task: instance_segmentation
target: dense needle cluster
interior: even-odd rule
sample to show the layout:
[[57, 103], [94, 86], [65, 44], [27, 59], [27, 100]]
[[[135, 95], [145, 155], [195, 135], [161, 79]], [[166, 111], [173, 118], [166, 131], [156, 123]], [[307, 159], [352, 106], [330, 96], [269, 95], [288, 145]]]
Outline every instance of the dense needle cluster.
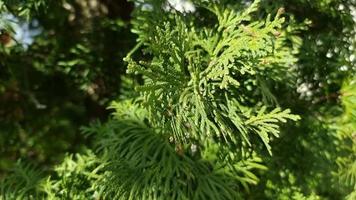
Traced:
[[[88, 199], [209, 200], [258, 199], [322, 199], [322, 194], [316, 194], [318, 183], [324, 180], [316, 165], [312, 163], [306, 173], [295, 159], [283, 154], [306, 154], [307, 163], [314, 159], [314, 154], [323, 161], [336, 159], [338, 166], [332, 177], [340, 177], [339, 181], [348, 199], [356, 198], [355, 192], [350, 193], [348, 187], [356, 190], [355, 137], [356, 123], [355, 78], [351, 77], [342, 86], [339, 99], [344, 108], [336, 107], [339, 117], [326, 117], [316, 113], [298, 111], [306, 101], [294, 99], [300, 79], [301, 67], [298, 59], [304, 42], [299, 33], [308, 29], [308, 21], [298, 22], [282, 7], [268, 10], [268, 14], [260, 14], [265, 1], [257, 0], [246, 5], [229, 2], [200, 0], [192, 2], [190, 11], [176, 10], [172, 4], [162, 0], [133, 0], [135, 7], [130, 30], [137, 36], [136, 45], [124, 58], [128, 73], [122, 77], [121, 98], [111, 103], [112, 116], [106, 123], [96, 122], [82, 129], [83, 134], [94, 141], [93, 150], [67, 156], [46, 179], [43, 173], [31, 166], [19, 162], [14, 174], [3, 179], [0, 185], [0, 197], [6, 199]], [[326, 148], [324, 153], [317, 148], [327, 141], [332, 141], [331, 147], [337, 146], [334, 151]], [[315, 134], [325, 133], [321, 142], [315, 140]], [[302, 138], [303, 131], [313, 133]], [[322, 124], [321, 120], [327, 120], [331, 125]], [[299, 179], [298, 174], [309, 174]], [[293, 152], [284, 150], [294, 148]]]

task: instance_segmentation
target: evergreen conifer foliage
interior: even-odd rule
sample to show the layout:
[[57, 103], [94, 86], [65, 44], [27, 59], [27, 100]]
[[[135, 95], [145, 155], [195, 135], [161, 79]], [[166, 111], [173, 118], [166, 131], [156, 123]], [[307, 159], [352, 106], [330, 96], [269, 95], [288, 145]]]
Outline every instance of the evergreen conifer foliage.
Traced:
[[346, 156], [340, 157], [338, 158], [338, 162], [340, 169], [338, 174], [340, 182], [351, 192], [346, 198], [347, 200], [356, 199], [356, 131], [355, 133], [356, 127], [356, 78], [354, 77], [346, 81], [345, 82], [341, 90], [342, 96], [342, 101], [344, 109], [344, 114], [338, 119], [337, 126], [337, 130], [341, 138], [345, 140], [347, 145], [343, 146], [343, 150], [347, 152]]
[[[354, 76], [344, 83], [334, 105], [318, 106], [318, 102], [312, 104], [312, 111], [307, 109], [309, 101], [298, 99], [297, 88], [302, 75], [299, 50], [304, 40], [298, 34], [307, 27], [307, 23], [298, 22], [282, 8], [268, 7], [268, 1], [255, 0], [249, 4], [245, 1], [238, 3], [228, 0], [193, 0], [194, 8], [177, 10], [168, 0], [130, 0], [135, 6], [129, 26], [120, 20], [119, 26], [132, 31], [137, 37], [137, 45], [126, 55], [127, 73], [121, 77], [120, 97], [109, 105], [113, 115], [105, 122], [96, 122], [82, 129], [83, 135], [93, 142], [90, 150], [67, 156], [45, 176], [46, 172], [41, 172], [30, 166], [19, 163], [13, 174], [0, 182], [0, 199], [56, 199], [179, 200], [287, 199], [330, 199], [339, 194], [347, 195], [348, 200], [356, 197], [355, 133], [356, 88]], [[325, 179], [331, 177], [337, 179], [341, 189], [335, 190], [334, 180], [322, 184]], [[325, 185], [333, 191], [325, 193]], [[320, 161], [328, 164], [310, 163]]]
[[[138, 34], [139, 44], [134, 51], [142, 47], [152, 59], [136, 61], [131, 57], [132, 51], [125, 60], [129, 63], [128, 72], [143, 75], [144, 84], [136, 87], [142, 96], [132, 105], [114, 104], [118, 113], [129, 109], [129, 114], [116, 114], [118, 129], [110, 129], [102, 148], [108, 150], [111, 161], [108, 165], [111, 170], [110, 181], [114, 185], [111, 189], [116, 198], [131, 199], [137, 198], [142, 199], [237, 199], [241, 185], [248, 190], [248, 185], [257, 183], [258, 177], [253, 173], [253, 169], [265, 169], [254, 146], [260, 146], [262, 142], [271, 154], [269, 143], [272, 136], [278, 137], [280, 123], [289, 120], [299, 120], [298, 116], [291, 114], [289, 109], [274, 108], [267, 102], [263, 102], [264, 91], [260, 90], [259, 76], [271, 77], [276, 73], [281, 74], [293, 74], [292, 65], [294, 61], [293, 49], [282, 45], [287, 39], [282, 26], [284, 22], [282, 9], [278, 10], [274, 17], [269, 16], [263, 21], [251, 21], [249, 15], [258, 8], [258, 0], [241, 13], [229, 8], [223, 8], [219, 3], [204, 3], [198, 4], [216, 16], [218, 22], [212, 27], [195, 28], [190, 15], [161, 10], [140, 10], [136, 13], [140, 26], [135, 26], [134, 31]], [[164, 18], [158, 13], [151, 12], [160, 12], [168, 15]], [[253, 139], [256, 134], [261, 140]], [[261, 97], [256, 101], [256, 96]]]
[[[278, 136], [278, 120], [283, 122], [287, 119], [298, 120], [297, 116], [290, 114], [290, 111], [277, 108], [270, 112], [267, 111], [266, 106], [273, 106], [267, 102], [263, 102], [261, 97], [271, 95], [267, 88], [260, 89], [260, 79], [273, 79], [277, 72], [281, 77], [286, 74], [293, 74], [292, 64], [295, 60], [292, 49], [285, 46], [286, 34], [281, 30], [284, 20], [281, 16], [283, 9], [278, 10], [274, 17], [268, 16], [265, 21], [251, 22], [249, 15], [257, 9], [259, 1], [255, 1], [251, 6], [241, 13], [229, 8], [223, 8], [219, 3], [202, 3], [201, 6], [209, 10], [218, 19], [213, 28], [205, 28], [197, 29], [193, 23], [187, 23], [189, 16], [176, 13], [171, 14], [170, 20], [160, 22], [145, 13], [138, 16], [141, 24], [149, 24], [153, 21], [157, 26], [151, 31], [144, 29], [152, 25], [134, 27], [139, 35], [139, 39], [148, 53], [153, 56], [152, 60], [135, 62], [129, 57], [125, 58], [129, 62], [128, 73], [142, 74], [145, 80], [145, 84], [136, 88], [142, 95], [142, 105], [149, 111], [149, 121], [156, 127], [164, 127], [162, 131], [171, 135], [175, 143], [182, 143], [192, 140], [202, 141], [208, 138], [212, 138], [223, 143], [234, 145], [241, 144], [251, 144], [249, 138], [253, 132], [259, 135], [269, 151], [268, 142], [270, 135]], [[254, 96], [260, 96], [259, 101], [255, 100]]]
[[37, 185], [39, 185], [42, 180], [43, 175], [40, 170], [36, 169], [33, 165], [25, 164], [19, 161], [16, 165], [12, 170], [12, 174], [4, 179], [0, 183], [0, 199], [28, 199], [37, 195], [38, 190]]

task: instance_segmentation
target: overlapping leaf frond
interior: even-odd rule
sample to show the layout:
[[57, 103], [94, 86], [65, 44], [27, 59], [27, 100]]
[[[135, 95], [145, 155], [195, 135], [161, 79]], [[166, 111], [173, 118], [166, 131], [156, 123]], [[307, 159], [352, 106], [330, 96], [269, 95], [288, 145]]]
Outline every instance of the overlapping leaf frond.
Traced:
[[88, 150], [88, 151], [82, 154], [70, 155], [66, 156], [62, 163], [54, 169], [55, 173], [53, 176], [49, 177], [41, 182], [41, 190], [45, 194], [45, 198], [50, 200], [65, 199], [81, 200], [82, 199], [99, 199], [103, 196], [101, 193], [99, 182], [104, 174], [102, 169], [105, 165], [105, 160], [99, 159], [95, 154]]
[[41, 193], [39, 191], [40, 185], [43, 175], [41, 171], [37, 169], [33, 166], [29, 164], [25, 164], [21, 161], [17, 162], [12, 171], [10, 176], [6, 177], [6, 178], [1, 180], [0, 185], [0, 200], [13, 199], [36, 199], [41, 197]]
[[[174, 14], [154, 24], [158, 24], [148, 32], [141, 31], [137, 32], [146, 52], [154, 57], [149, 61], [135, 61], [129, 56], [125, 59], [129, 63], [128, 72], [142, 75], [146, 83], [136, 88], [142, 95], [142, 104], [149, 112], [149, 121], [156, 127], [160, 127], [178, 143], [185, 143], [192, 139], [203, 140], [211, 136], [226, 143], [238, 144], [245, 143], [250, 144], [249, 134], [256, 132], [261, 137], [268, 149], [269, 134], [277, 136], [278, 125], [275, 121], [285, 122], [285, 119], [297, 120], [296, 116], [289, 114], [289, 111], [275, 110], [265, 116], [265, 122], [260, 124], [259, 128], [249, 128], [249, 119], [240, 108], [242, 107], [250, 113], [254, 106], [259, 106], [258, 102], [250, 102], [255, 90], [260, 91], [265, 99], [274, 99], [273, 95], [266, 85], [259, 87], [259, 85], [264, 83], [260, 77], [272, 73], [289, 74], [293, 73], [289, 68], [295, 61], [293, 49], [283, 46], [286, 40], [285, 35], [281, 29], [284, 22], [283, 9], [278, 10], [274, 17], [268, 15], [266, 20], [252, 21], [250, 15], [258, 8], [258, 0], [243, 12], [238, 12], [233, 9], [225, 8], [214, 2], [198, 4], [209, 10], [217, 19], [217, 25], [210, 27], [196, 28], [193, 23], [186, 20], [185, 15]], [[146, 24], [149, 24], [152, 19], [147, 19]], [[146, 18], [139, 18], [140, 22]], [[278, 115], [278, 119], [272, 115]]]
[[121, 104], [116, 103], [112, 106], [117, 109], [114, 115], [116, 119], [104, 125], [101, 125], [99, 129], [93, 128], [88, 128], [99, 135], [97, 142], [101, 149], [106, 153], [108, 164], [103, 168], [106, 172], [102, 180], [102, 188], [107, 198], [114, 199], [227, 199], [239, 199], [239, 187], [243, 187], [248, 188], [248, 184], [256, 184], [258, 179], [252, 171], [265, 169], [258, 157], [249, 155], [242, 157], [238, 157], [232, 153], [228, 158], [215, 146], [202, 146], [198, 143], [184, 144], [176, 145], [173, 140], [169, 138], [158, 129], [152, 127], [146, 123], [143, 115], [144, 111], [128, 101]]
[[350, 188], [351, 193], [348, 195], [347, 199], [353, 199], [356, 195], [354, 191], [356, 190], [356, 128], [356, 78], [354, 76], [345, 82], [341, 90], [341, 97], [342, 103], [344, 107], [344, 113], [340, 118], [336, 128], [345, 142], [343, 146], [347, 153], [346, 156], [338, 158], [339, 170], [338, 175], [341, 182]]

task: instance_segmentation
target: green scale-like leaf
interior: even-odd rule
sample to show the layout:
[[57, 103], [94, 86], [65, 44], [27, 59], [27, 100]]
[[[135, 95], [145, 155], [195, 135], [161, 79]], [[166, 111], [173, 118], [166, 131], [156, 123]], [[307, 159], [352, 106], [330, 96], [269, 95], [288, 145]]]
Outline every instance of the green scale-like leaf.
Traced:
[[[176, 143], [186, 143], [193, 139], [204, 140], [208, 137], [213, 137], [227, 144], [239, 144], [243, 142], [251, 145], [250, 133], [258, 133], [270, 153], [269, 139], [270, 135], [278, 136], [279, 122], [283, 123], [288, 119], [297, 120], [296, 116], [289, 114], [289, 110], [272, 110], [270, 114], [257, 115], [264, 118], [257, 121], [254, 116], [247, 117], [241, 109], [241, 105], [252, 112], [253, 107], [243, 105], [253, 93], [238, 94], [247, 87], [245, 80], [251, 79], [253, 83], [261, 84], [260, 88], [256, 84], [252, 86], [270, 99], [275, 99], [265, 83], [259, 77], [266, 74], [271, 67], [279, 73], [293, 73], [284, 64], [288, 66], [294, 61], [292, 51], [282, 45], [286, 39], [282, 35], [277, 37], [275, 32], [280, 32], [284, 21], [282, 8], [278, 11], [274, 18], [268, 15], [266, 20], [252, 21], [251, 13], [257, 10], [258, 0], [243, 12], [238, 12], [234, 9], [226, 8], [214, 3], [202, 3], [201, 5], [215, 15], [218, 23], [211, 28], [203, 27], [198, 29], [191, 23], [187, 22], [184, 16], [176, 14], [170, 19], [155, 22], [156, 26], [147, 33], [142, 30], [137, 32], [146, 52], [150, 53], [153, 57], [152, 61], [136, 62], [130, 56], [125, 59], [129, 62], [128, 73], [142, 74], [146, 83], [136, 88], [142, 95], [142, 104], [149, 112], [149, 121], [156, 127], [161, 127], [165, 134], [173, 137]], [[281, 55], [291, 59], [280, 59]], [[145, 27], [136, 27], [136, 29], [145, 29]], [[262, 107], [263, 113], [267, 107]], [[150, 19], [145, 22], [150, 24]]]

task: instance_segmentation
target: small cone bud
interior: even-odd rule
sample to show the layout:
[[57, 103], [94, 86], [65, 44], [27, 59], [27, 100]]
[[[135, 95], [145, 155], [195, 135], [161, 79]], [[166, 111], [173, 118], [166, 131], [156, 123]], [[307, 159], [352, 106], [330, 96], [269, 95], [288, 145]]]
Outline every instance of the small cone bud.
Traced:
[[284, 14], [285, 13], [285, 9], [286, 8], [282, 7], [278, 9], [277, 14], [278, 16]]
[[274, 36], [278, 37], [282, 34], [278, 31], [274, 31], [273, 34]]

